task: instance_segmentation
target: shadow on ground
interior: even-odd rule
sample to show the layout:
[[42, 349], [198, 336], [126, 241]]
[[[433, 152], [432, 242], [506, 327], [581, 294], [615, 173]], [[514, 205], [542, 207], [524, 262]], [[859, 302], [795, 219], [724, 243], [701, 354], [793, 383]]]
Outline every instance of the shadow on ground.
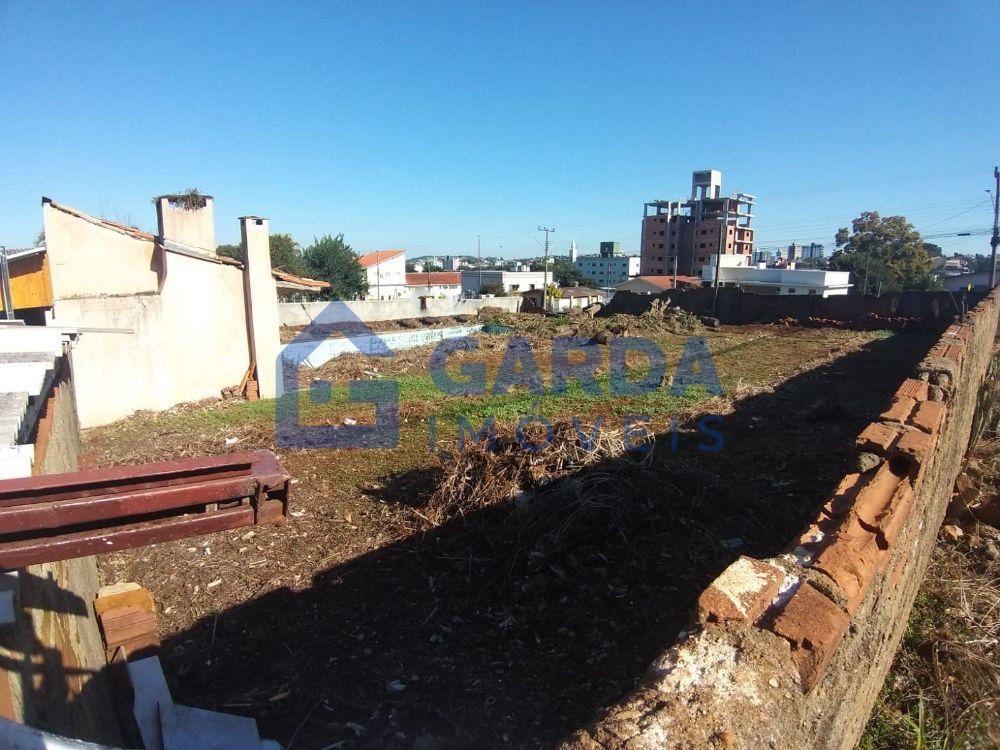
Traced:
[[[477, 513], [317, 574], [306, 591], [276, 590], [204, 621], [164, 643], [165, 666], [177, 701], [256, 716], [264, 733], [296, 748], [436, 748], [549, 747], [633, 687], [652, 659], [688, 625], [698, 593], [737, 555], [767, 556], [780, 552], [815, 513], [854, 459], [853, 438], [880, 411], [933, 342], [933, 334], [908, 333], [880, 340], [784, 382], [776, 391], [745, 399], [720, 427], [726, 441], [721, 453], [698, 452], [698, 435], [682, 433], [678, 452], [672, 453], [667, 439], [657, 442], [653, 471], [621, 486], [645, 510], [630, 535], [595, 534], [545, 556], [527, 555], [506, 506]], [[398, 488], [408, 503], [429, 489], [420, 476], [398, 477]], [[277, 693], [259, 687], [283, 685]]]

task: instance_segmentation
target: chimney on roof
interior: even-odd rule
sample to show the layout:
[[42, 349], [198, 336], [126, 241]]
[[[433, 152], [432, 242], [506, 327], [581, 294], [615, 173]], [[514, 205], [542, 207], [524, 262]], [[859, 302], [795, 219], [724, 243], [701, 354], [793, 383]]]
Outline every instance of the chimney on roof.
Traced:
[[212, 196], [202, 195], [194, 189], [183, 194], [163, 195], [156, 198], [157, 216], [159, 237], [186, 245], [212, 254], [216, 254], [216, 238], [214, 222], [214, 202]]

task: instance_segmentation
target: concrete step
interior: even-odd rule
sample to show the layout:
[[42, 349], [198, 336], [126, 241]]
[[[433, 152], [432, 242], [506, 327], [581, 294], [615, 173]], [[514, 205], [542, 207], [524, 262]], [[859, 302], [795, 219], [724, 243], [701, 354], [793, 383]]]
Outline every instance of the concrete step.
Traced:
[[27, 477], [31, 475], [34, 456], [34, 444], [25, 444], [21, 445], [0, 446], [0, 479], [11, 479]]

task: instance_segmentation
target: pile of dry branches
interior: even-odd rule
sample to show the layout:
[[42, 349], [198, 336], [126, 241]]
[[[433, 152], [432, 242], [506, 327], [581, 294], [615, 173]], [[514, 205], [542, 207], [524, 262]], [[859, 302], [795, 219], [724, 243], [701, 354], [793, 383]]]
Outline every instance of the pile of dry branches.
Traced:
[[[426, 520], [435, 525], [492, 507], [505, 507], [518, 527], [525, 549], [533, 553], [581, 542], [594, 533], [615, 533], [627, 537], [630, 529], [651, 502], [640, 488], [643, 481], [650, 479], [651, 451], [636, 450], [637, 436], [620, 429], [603, 429], [592, 435], [589, 426], [581, 426], [580, 432], [570, 423], [560, 423], [554, 426], [551, 441], [537, 453], [527, 449], [512, 438], [498, 435], [491, 449], [485, 442], [473, 443], [463, 451], [444, 457], [444, 476], [424, 510]], [[544, 434], [530, 435], [526, 436], [537, 443], [544, 443]]]

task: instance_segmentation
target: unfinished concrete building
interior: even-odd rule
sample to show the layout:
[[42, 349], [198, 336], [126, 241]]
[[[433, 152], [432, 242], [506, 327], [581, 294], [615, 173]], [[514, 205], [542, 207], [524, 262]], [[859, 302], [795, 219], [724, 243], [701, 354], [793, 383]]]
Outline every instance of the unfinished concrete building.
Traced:
[[748, 265], [753, 254], [754, 232], [752, 227], [754, 196], [739, 192], [726, 196], [722, 196], [722, 173], [716, 169], [693, 172], [691, 196], [688, 200], [656, 200], [645, 204], [642, 225], [640, 275], [681, 275], [698, 276], [700, 267], [709, 262], [715, 254], [744, 256]]

